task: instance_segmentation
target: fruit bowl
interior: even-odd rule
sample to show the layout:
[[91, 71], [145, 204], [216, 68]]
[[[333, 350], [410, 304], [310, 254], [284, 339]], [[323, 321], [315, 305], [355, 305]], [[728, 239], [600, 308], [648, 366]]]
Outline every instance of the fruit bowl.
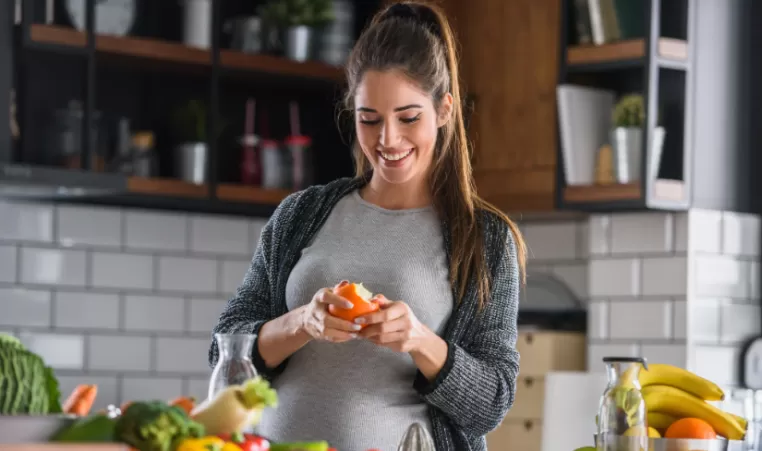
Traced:
[[[692, 439], [679, 439], [649, 438], [649, 449], [644, 451], [745, 451], [746, 447], [743, 441], [719, 439], [710, 440]], [[617, 436], [615, 439], [616, 442], [613, 449], [620, 450], [636, 450], [641, 437]], [[594, 441], [597, 446], [597, 435], [594, 435]]]

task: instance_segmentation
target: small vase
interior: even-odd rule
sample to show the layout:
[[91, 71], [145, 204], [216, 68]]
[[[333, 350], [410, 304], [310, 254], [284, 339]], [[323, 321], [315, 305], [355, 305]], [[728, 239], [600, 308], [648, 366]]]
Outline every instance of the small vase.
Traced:
[[208, 394], [209, 399], [213, 398], [216, 394], [227, 387], [242, 384], [258, 375], [251, 358], [255, 336], [251, 334], [223, 334], [217, 333], [215, 337], [219, 352], [219, 357], [210, 379]]
[[305, 25], [291, 26], [285, 30], [285, 56], [290, 59], [302, 62], [310, 58], [310, 52], [312, 48], [312, 28]]

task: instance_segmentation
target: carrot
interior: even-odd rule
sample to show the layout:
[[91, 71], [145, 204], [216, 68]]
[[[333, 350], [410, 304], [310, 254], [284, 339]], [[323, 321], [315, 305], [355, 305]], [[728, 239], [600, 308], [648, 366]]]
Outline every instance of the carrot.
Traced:
[[196, 401], [194, 397], [186, 396], [180, 396], [172, 400], [168, 403], [172, 406], [177, 406], [184, 410], [186, 414], [190, 414], [195, 405]]
[[92, 407], [97, 395], [97, 385], [79, 384], [71, 393], [64, 404], [63, 411], [66, 413], [82, 416], [88, 415]]
[[132, 401], [126, 401], [119, 408], [123, 414], [132, 403]]

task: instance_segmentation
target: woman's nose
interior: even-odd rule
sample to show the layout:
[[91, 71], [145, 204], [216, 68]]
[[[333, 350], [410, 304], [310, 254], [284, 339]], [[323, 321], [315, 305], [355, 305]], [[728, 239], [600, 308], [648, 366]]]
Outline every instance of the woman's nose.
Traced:
[[381, 128], [379, 140], [380, 144], [384, 147], [394, 147], [397, 143], [399, 136], [397, 128], [395, 125], [390, 123], [390, 121], [386, 121]]

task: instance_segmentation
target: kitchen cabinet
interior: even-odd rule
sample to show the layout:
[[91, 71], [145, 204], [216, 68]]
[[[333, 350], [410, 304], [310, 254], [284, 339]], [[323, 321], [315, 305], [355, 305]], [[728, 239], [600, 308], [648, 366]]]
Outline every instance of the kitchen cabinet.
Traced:
[[470, 105], [468, 134], [473, 144], [474, 174], [479, 194], [503, 210], [509, 212], [549, 211], [553, 209], [556, 178], [556, 110], [555, 91], [558, 77], [559, 31], [561, 0], [475, 0], [469, 1], [447, 0], [442, 2], [459, 40], [461, 57], [461, 76]]

